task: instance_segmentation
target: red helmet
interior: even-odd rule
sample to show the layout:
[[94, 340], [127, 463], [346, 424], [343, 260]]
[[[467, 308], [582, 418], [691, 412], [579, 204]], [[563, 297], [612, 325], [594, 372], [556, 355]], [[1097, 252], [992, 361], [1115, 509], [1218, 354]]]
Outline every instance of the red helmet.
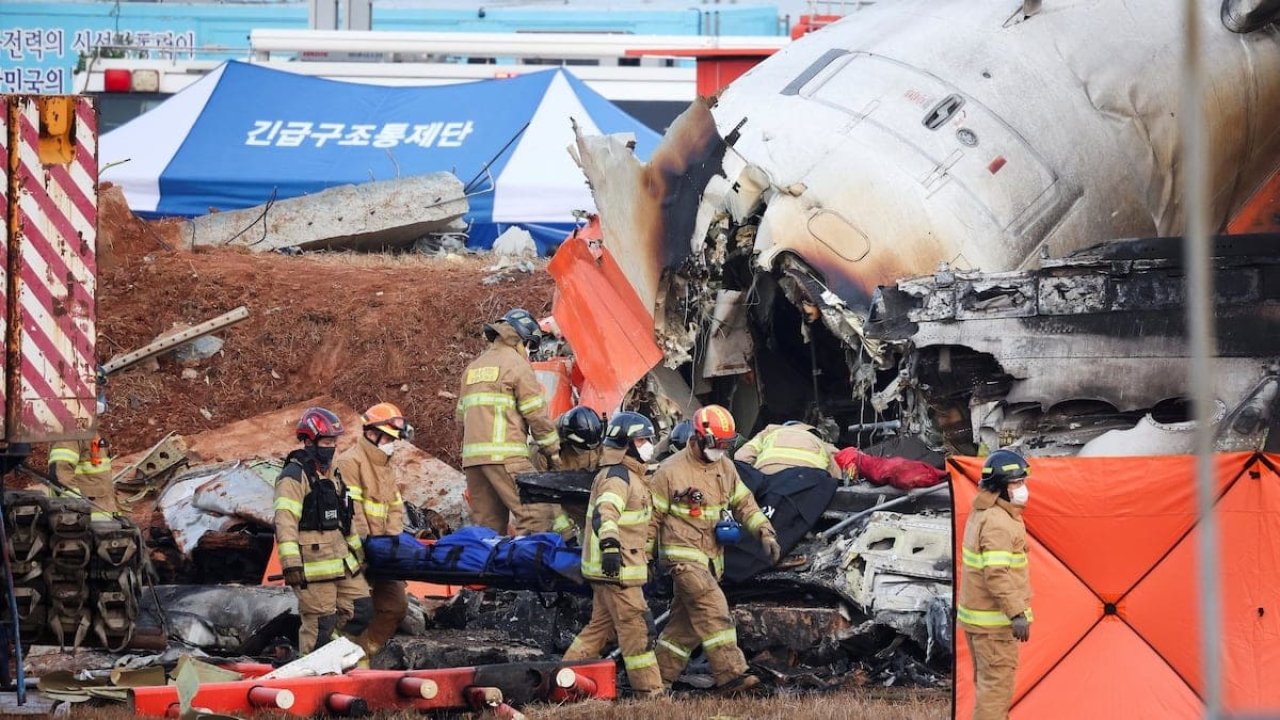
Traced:
[[298, 440], [313, 443], [322, 437], [338, 437], [344, 433], [344, 427], [339, 417], [329, 410], [319, 407], [312, 407], [304, 411], [296, 426], [296, 435]]
[[735, 422], [728, 410], [719, 405], [708, 405], [696, 411], [693, 417], [693, 432], [701, 439], [703, 447], [712, 448], [728, 449], [733, 443], [737, 436]]

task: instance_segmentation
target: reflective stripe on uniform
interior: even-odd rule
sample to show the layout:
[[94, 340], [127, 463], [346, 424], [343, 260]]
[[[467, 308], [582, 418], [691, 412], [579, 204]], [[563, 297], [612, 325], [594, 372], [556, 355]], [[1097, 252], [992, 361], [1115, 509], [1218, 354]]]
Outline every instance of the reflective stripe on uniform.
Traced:
[[554, 430], [540, 436], [535, 437], [535, 441], [539, 446], [544, 447], [552, 445], [559, 441], [558, 431]]
[[1001, 567], [1022, 568], [1027, 566], [1027, 557], [1025, 553], [1004, 551], [989, 551], [980, 553], [973, 551], [968, 548], [963, 548], [963, 562], [966, 567], [977, 569], [982, 569], [986, 567]]
[[692, 506], [682, 502], [676, 502], [671, 504], [666, 512], [671, 515], [687, 519], [693, 522], [705, 522], [713, 525], [720, 520], [722, 512], [727, 508], [723, 505], [700, 505], [700, 514], [696, 517], [692, 515]]
[[754, 533], [756, 530], [767, 522], [767, 518], [762, 511], [756, 511], [747, 517], [745, 524], [749, 531]]
[[302, 502], [285, 497], [276, 497], [274, 505], [274, 510], [279, 511], [283, 510], [292, 514], [300, 519], [303, 508]]
[[560, 533], [573, 527], [574, 525], [573, 521], [567, 514], [560, 512], [555, 516], [551, 532]]
[[665, 497], [661, 497], [656, 493], [651, 493], [651, 501], [654, 509], [661, 513], [667, 514], [670, 510], [670, 503]]
[[376, 502], [369, 500], [365, 500], [362, 505], [367, 516], [383, 519], [388, 517], [390, 507], [389, 504]]
[[[957, 621], [967, 624], [980, 627], [992, 627], [1011, 626], [1012, 620], [1002, 612], [997, 610], [976, 610], [961, 606], [957, 606]], [[1029, 607], [1024, 614], [1028, 621], [1033, 621], [1033, 615]]]
[[711, 559], [703, 552], [695, 548], [684, 546], [661, 545], [659, 549], [659, 558], [669, 563], [680, 562], [690, 562], [697, 563], [703, 567], [710, 565], [711, 569], [718, 575], [723, 572], [723, 555]]
[[750, 495], [750, 491], [741, 480], [738, 480], [735, 485], [733, 492], [729, 500], [730, 504], [735, 505]]
[[726, 629], [702, 638], [702, 644], [705, 650], [710, 650], [723, 645], [732, 644], [736, 644], [737, 640], [736, 630], [733, 626]]
[[318, 580], [327, 579], [340, 576], [344, 573], [344, 564], [343, 559], [333, 558], [333, 559], [309, 561], [303, 563], [303, 568], [306, 579], [311, 580]]
[[363, 489], [357, 486], [347, 486], [347, 495], [355, 502], [364, 502], [365, 499]]
[[465, 409], [482, 406], [500, 408], [509, 408], [515, 406], [515, 402], [513, 397], [507, 394], [499, 393], [469, 393], [460, 398], [458, 404], [458, 408]]
[[643, 565], [625, 566], [620, 567], [620, 574], [616, 577], [605, 577], [600, 560], [593, 558], [589, 560], [584, 558], [581, 567], [583, 576], [590, 579], [606, 581], [646, 581], [648, 577], [647, 566]]
[[75, 464], [79, 463], [79, 455], [76, 451], [64, 448], [58, 448], [50, 451], [49, 456], [49, 463], [64, 462]]
[[535, 410], [545, 407], [546, 403], [544, 398], [539, 394], [518, 404], [517, 409], [523, 416]]
[[620, 514], [625, 508], [625, 499], [616, 493], [612, 492], [604, 492], [599, 495], [595, 503], [595, 507], [606, 503], [612, 505]]
[[76, 465], [75, 473], [81, 475], [96, 475], [111, 472], [111, 463], [109, 457], [96, 464], [90, 461], [80, 462]]
[[655, 653], [651, 650], [644, 653], [633, 656], [624, 656], [624, 666], [628, 671], [641, 669], [654, 666], [657, 662]]
[[687, 660], [691, 654], [691, 649], [686, 649], [673, 641], [665, 638], [659, 638], [656, 645], [681, 658]]
[[288, 541], [278, 543], [278, 554], [282, 559], [286, 557], [300, 557], [300, 545], [296, 542]]
[[650, 509], [646, 508], [642, 510], [623, 511], [620, 515], [618, 524], [622, 526], [647, 525], [651, 517]]
[[92, 511], [90, 514], [90, 521], [107, 521], [112, 520], [114, 516], [112, 512], [98, 511]]
[[489, 455], [494, 460], [501, 460], [509, 457], [527, 455], [528, 449], [526, 445], [519, 443], [493, 442], [489, 443], [472, 443], [463, 445], [462, 455], [463, 459]]
[[801, 448], [776, 446], [779, 434], [775, 431], [764, 438], [760, 444], [760, 451], [753, 463], [757, 467], [772, 463], [779, 462], [823, 469], [829, 467], [829, 455], [823, 450], [805, 450]]
[[347, 545], [354, 550], [362, 549], [362, 540], [356, 533], [346, 537]]

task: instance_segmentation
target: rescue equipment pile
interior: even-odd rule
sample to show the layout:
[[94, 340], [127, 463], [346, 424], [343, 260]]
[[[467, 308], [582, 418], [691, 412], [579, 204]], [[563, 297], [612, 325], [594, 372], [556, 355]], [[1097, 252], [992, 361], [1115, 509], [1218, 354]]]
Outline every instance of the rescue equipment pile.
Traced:
[[142, 584], [142, 537], [137, 527], [125, 517], [100, 517], [88, 501], [72, 497], [52, 498], [35, 491], [8, 491], [4, 493], [6, 548], [12, 564], [20, 628], [25, 643], [54, 641], [61, 647], [78, 648], [89, 643], [114, 651], [122, 650], [133, 640]]

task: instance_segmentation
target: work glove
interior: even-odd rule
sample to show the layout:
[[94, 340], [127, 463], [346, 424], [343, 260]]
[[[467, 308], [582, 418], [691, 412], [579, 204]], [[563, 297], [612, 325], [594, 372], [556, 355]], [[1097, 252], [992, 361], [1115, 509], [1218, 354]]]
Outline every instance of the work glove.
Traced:
[[601, 566], [603, 574], [607, 577], [612, 578], [616, 578], [620, 576], [622, 561], [621, 549], [619, 541], [615, 539], [605, 539], [600, 542], [602, 555]]
[[303, 568], [299, 567], [290, 567], [283, 570], [285, 584], [291, 588], [306, 589], [308, 585]]
[[547, 453], [545, 456], [549, 471], [557, 471], [562, 469], [562, 464], [560, 459], [558, 453]]
[[1030, 623], [1025, 616], [1025, 614], [1020, 614], [1012, 619], [1012, 629], [1014, 637], [1021, 642], [1028, 642], [1030, 635]]
[[761, 544], [769, 556], [772, 565], [777, 565], [782, 557], [782, 549], [774, 534], [767, 534], [761, 537]]

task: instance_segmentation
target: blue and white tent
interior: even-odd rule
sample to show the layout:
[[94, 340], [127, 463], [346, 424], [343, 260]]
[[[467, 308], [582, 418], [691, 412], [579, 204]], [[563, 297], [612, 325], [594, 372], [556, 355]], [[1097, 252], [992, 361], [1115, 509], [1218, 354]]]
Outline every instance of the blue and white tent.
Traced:
[[196, 216], [213, 209], [234, 210], [348, 184], [440, 171], [452, 172], [468, 185], [472, 247], [488, 247], [507, 226], [519, 225], [532, 233], [541, 250], [562, 240], [573, 222], [572, 211], [594, 209], [584, 176], [566, 150], [574, 142], [570, 117], [587, 133], [633, 133], [642, 161], [656, 147], [659, 136], [562, 69], [554, 69], [503, 79], [451, 85], [387, 87], [326, 80], [230, 61], [153, 110], [101, 137], [99, 159], [104, 166], [128, 158], [101, 175], [122, 187], [132, 209], [143, 216]]

